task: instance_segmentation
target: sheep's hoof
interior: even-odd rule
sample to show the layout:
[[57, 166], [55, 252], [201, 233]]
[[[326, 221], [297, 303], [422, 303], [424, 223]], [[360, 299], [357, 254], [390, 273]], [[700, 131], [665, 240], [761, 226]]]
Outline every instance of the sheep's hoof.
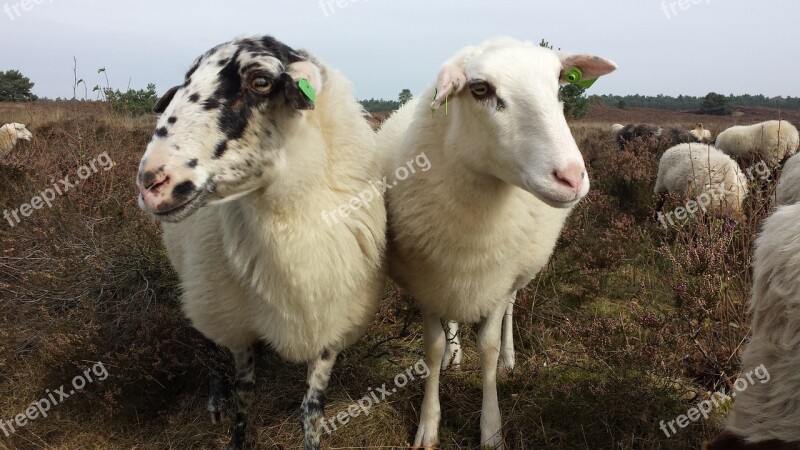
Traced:
[[214, 396], [209, 397], [207, 404], [207, 410], [209, 413], [212, 424], [219, 424], [221, 421], [222, 409], [221, 398]]
[[500, 355], [498, 363], [498, 373], [502, 375], [510, 374], [514, 371], [515, 363], [515, 355], [513, 351], [507, 352], [503, 350]]
[[415, 450], [426, 449], [434, 449], [438, 448], [439, 441], [438, 438], [438, 423], [427, 423], [429, 424], [420, 423], [412, 449]]
[[499, 428], [496, 432], [486, 437], [481, 437], [481, 448], [488, 448], [494, 450], [505, 450], [506, 446], [504, 441], [503, 443], [503, 433]]

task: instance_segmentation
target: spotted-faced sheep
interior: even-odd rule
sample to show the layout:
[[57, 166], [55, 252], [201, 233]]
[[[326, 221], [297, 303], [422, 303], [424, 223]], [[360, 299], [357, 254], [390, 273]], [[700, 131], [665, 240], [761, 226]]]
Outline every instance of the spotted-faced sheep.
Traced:
[[694, 129], [689, 131], [699, 141], [703, 143], [710, 143], [712, 140], [712, 135], [710, 130], [705, 129], [702, 123], [698, 123]]
[[[352, 93], [351, 84], [337, 71], [330, 68], [305, 51], [297, 51], [271, 37], [240, 37], [211, 49], [196, 60], [181, 86], [172, 89], [155, 107], [162, 114], [142, 160], [137, 178], [140, 207], [163, 222], [164, 244], [181, 281], [183, 309], [195, 327], [214, 342], [230, 349], [235, 357], [236, 420], [229, 449], [244, 448], [248, 406], [253, 402], [255, 368], [253, 344], [261, 338], [286, 360], [309, 363], [307, 392], [301, 407], [306, 450], [319, 448], [325, 391], [338, 352], [357, 341], [373, 318], [386, 280], [383, 265], [386, 219], [382, 196], [371, 185], [380, 175], [373, 133]], [[366, 191], [372, 192], [374, 200], [332, 220], [324, 218]]]
[[742, 215], [742, 203], [749, 190], [748, 180], [734, 160], [713, 146], [705, 144], [681, 144], [667, 150], [661, 158], [655, 188], [656, 195], [671, 192], [698, 199], [699, 207], [710, 210], [719, 217], [728, 214], [739, 219]]
[[[751, 337], [743, 352], [741, 369], [742, 379], [750, 378], [745, 389], [737, 391], [734, 403], [723, 434], [706, 448], [710, 450], [740, 449], [745, 450], [768, 449], [772, 450], [795, 449], [800, 445], [800, 410], [797, 406], [800, 402], [800, 326], [800, 244], [797, 238], [800, 233], [800, 204], [793, 204], [780, 208], [767, 219], [756, 242], [753, 269], [753, 285], [748, 307], [751, 315]], [[757, 370], [765, 373], [754, 381], [752, 376]]]
[[787, 121], [772, 120], [747, 126], [736, 126], [726, 129], [717, 136], [715, 145], [725, 153], [735, 158], [739, 158], [751, 155], [762, 158], [767, 162], [773, 164], [780, 163], [786, 158], [796, 153], [800, 142], [800, 136], [796, 127]]
[[480, 424], [482, 445], [498, 448], [503, 441], [496, 385], [496, 373], [501, 340], [501, 323], [511, 298], [541, 270], [551, 256], [564, 223], [573, 207], [586, 195], [590, 186], [583, 159], [568, 126], [558, 96], [558, 87], [572, 68], [579, 68], [588, 80], [612, 72], [617, 67], [609, 60], [593, 56], [564, 54], [509, 38], [498, 38], [461, 50], [441, 68], [436, 84], [392, 116], [378, 133], [378, 148], [387, 153], [386, 172], [424, 151], [431, 163], [431, 169], [388, 191], [390, 240], [387, 260], [393, 280], [415, 297], [424, 315], [423, 332], [427, 364], [430, 368], [414, 448], [436, 446], [440, 419], [439, 380], [446, 339], [441, 320], [482, 323], [477, 338], [483, 381], [483, 398]]
[[776, 188], [776, 200], [778, 205], [788, 205], [800, 202], [800, 154], [795, 154], [787, 160], [782, 169], [781, 176]]
[[688, 131], [677, 128], [662, 128], [656, 125], [646, 123], [637, 125], [633, 124], [625, 125], [617, 134], [617, 150], [625, 150], [628, 145], [639, 142], [644, 143], [652, 147], [660, 153], [664, 150], [676, 145], [691, 142], [701, 142], [694, 135]]
[[26, 127], [26, 125], [18, 123], [9, 123], [11, 124], [6, 124], [0, 127], [0, 158], [1, 158], [8, 154], [16, 145], [19, 139], [29, 141], [32, 139], [32, 134]]

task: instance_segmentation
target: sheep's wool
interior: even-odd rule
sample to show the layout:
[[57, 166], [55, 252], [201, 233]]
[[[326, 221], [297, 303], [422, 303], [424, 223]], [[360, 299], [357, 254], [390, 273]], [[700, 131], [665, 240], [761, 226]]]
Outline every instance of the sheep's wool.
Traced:
[[17, 133], [12, 124], [6, 124], [0, 128], [0, 157], [2, 157], [9, 153], [15, 146], [17, 142]]

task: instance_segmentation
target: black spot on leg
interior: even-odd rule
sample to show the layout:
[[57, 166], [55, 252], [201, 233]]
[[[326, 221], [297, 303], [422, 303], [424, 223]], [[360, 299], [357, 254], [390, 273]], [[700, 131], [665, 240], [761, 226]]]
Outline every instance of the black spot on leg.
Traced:
[[156, 130], [155, 135], [160, 138], [166, 138], [168, 135], [168, 131], [166, 127], [161, 127]]
[[197, 167], [198, 163], [198, 159], [196, 158], [194, 158], [190, 160], [186, 164], [188, 168], [193, 168]]

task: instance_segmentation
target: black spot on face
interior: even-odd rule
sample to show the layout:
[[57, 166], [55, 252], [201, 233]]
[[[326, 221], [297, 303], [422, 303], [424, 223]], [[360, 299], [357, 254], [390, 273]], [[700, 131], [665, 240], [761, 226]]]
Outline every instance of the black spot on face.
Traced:
[[496, 106], [496, 110], [498, 111], [502, 111], [506, 109], [507, 107], [506, 103], [505, 102], [502, 98], [498, 97], [497, 96]]
[[198, 160], [197, 158], [193, 158], [187, 162], [187, 167], [190, 168], [195, 168], [198, 164]]
[[166, 138], [168, 135], [168, 131], [166, 127], [161, 127], [156, 130], [155, 135], [160, 138]]
[[221, 104], [218, 100], [211, 98], [210, 98], [203, 102], [203, 109], [208, 111], [209, 110], [218, 109], [221, 105]]
[[173, 116], [168, 118], [168, 123], [171, 124], [175, 124], [177, 122], [178, 118]]
[[217, 63], [219, 67], [223, 67], [228, 64], [229, 60], [229, 59], [225, 58], [227, 59], [222, 59], [217, 62], [219, 63]]
[[172, 196], [176, 202], [180, 202], [184, 201], [189, 198], [196, 189], [195, 184], [191, 181], [186, 181], [179, 184], [173, 189]]
[[188, 100], [193, 103], [198, 103], [200, 99], [200, 95], [196, 93], [195, 93], [191, 95]]

